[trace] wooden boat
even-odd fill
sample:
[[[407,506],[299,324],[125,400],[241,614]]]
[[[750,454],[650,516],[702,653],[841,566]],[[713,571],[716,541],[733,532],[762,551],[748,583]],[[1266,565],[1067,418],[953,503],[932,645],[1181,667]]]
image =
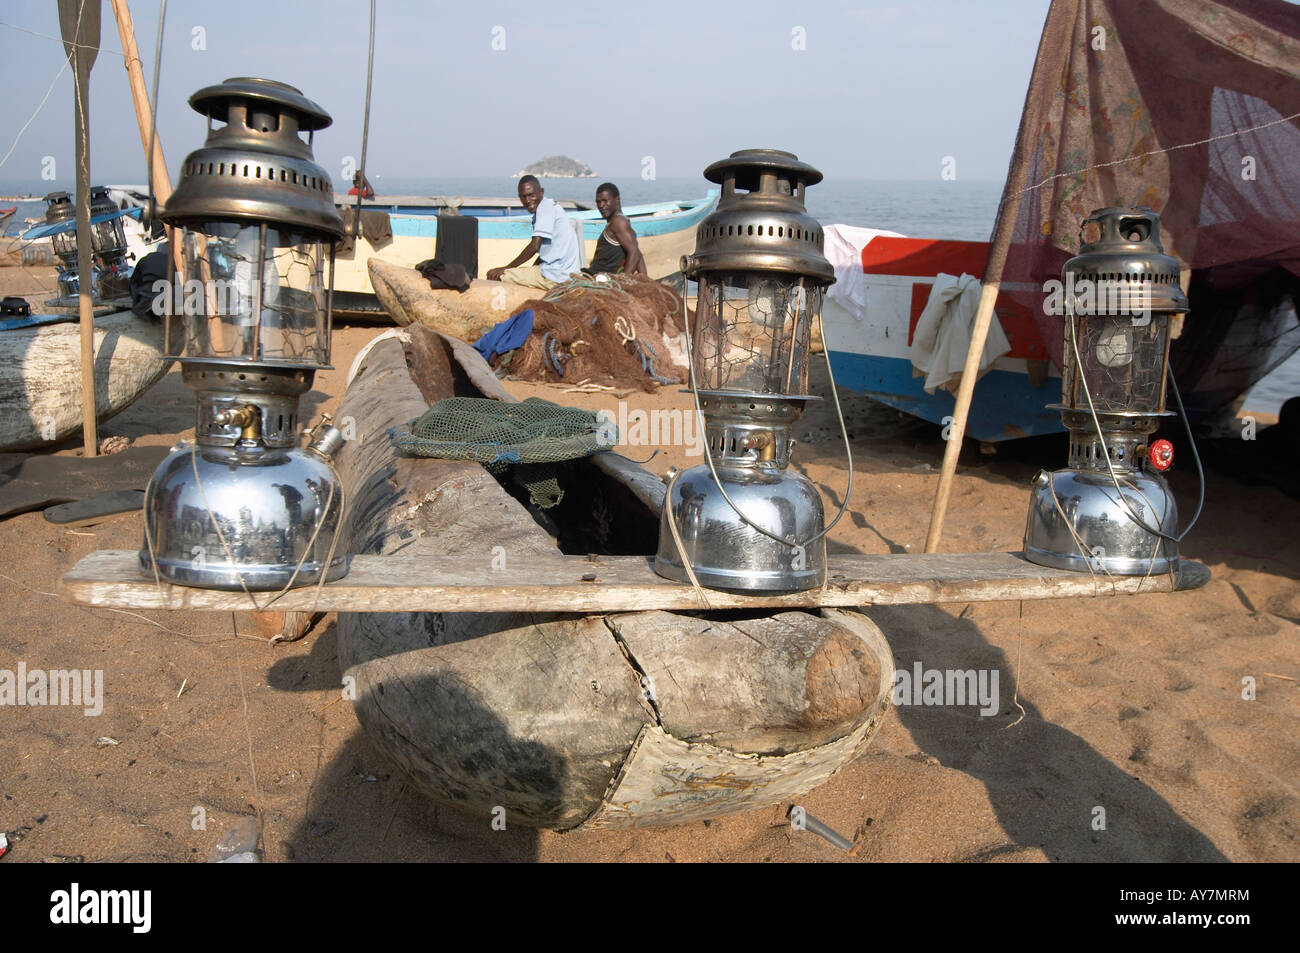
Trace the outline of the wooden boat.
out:
[[[925,393],[923,377],[914,376],[910,351],[916,326],[938,274],[982,276],[988,252],[988,243],[899,237],[876,235],[863,246],[861,256],[865,304],[855,306],[833,288],[822,309],[823,330],[837,384],[939,425],[954,412],[955,396],[947,390]],[[1062,431],[1059,413],[1045,408],[1060,399],[1060,374],[1051,363],[1031,313],[1004,293],[999,296],[995,312],[1011,345],[1011,352],[995,361],[975,387],[966,433],[976,439],[988,442]]]
[[[25,450],[51,445],[80,432],[82,424],[79,327],[73,315],[60,323],[28,322],[28,326],[0,332],[0,451]],[[101,422],[120,412],[163,377],[172,362],[162,357],[162,324],[139,317],[127,310],[96,317],[94,331],[96,416]]]
[[[0,208],[0,235],[4,235],[10,221],[13,217],[17,210],[17,205],[6,208]]]
[[[475,279],[465,292],[433,289],[420,272],[373,257],[368,264],[371,284],[381,307],[398,327],[419,324],[466,341],[473,341],[518,310],[521,305],[544,294],[537,289],[486,279]]]
[[[857,611],[826,609],[735,614],[635,611],[604,615],[440,612],[339,613],[338,652],[358,718],[373,743],[401,767],[410,784],[427,795],[486,816],[503,808],[508,822],[557,829],[631,827],[684,823],[790,800],[818,785],[861,753],[881,723],[892,688],[893,657],[878,628]],[[380,341],[359,362],[337,415],[357,430],[338,458],[350,509],[343,543],[352,554],[446,555],[499,568],[506,586],[513,568],[568,553],[648,553],[655,549],[662,482],[623,457],[608,453],[563,465],[562,481],[580,489],[547,514],[559,537],[551,536],[510,491],[476,463],[395,456],[387,430],[422,413],[431,401],[456,393],[508,397],[478,354],[459,342],[415,325]]]
[[[531,239],[531,220],[516,198],[435,198],[404,196],[383,196],[363,201],[363,209],[388,213],[393,239],[376,249],[364,236],[357,236],[353,250],[336,256],[334,267],[334,307],[338,313],[372,313],[379,310],[366,264],[373,258],[408,268],[434,256],[438,213],[455,207],[462,215],[478,217],[478,263],[480,276],[495,267],[507,265]],[[703,198],[694,201],[668,202],[625,207],[623,211],[631,221],[651,277],[662,278],[680,269],[680,257],[694,250],[696,225],[716,206],[718,191],[712,188]],[[583,260],[589,263],[605,223],[593,204],[560,201],[571,219],[581,224],[584,239]],[[355,204],[355,198],[340,194],[335,199],[341,205]]]

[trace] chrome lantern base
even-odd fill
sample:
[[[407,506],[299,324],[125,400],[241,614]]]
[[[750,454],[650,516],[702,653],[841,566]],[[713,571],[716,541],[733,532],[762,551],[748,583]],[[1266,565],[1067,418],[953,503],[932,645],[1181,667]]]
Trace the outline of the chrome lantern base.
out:
[[[805,551],[766,536],[743,521],[722,494],[707,465],[700,465],[678,474],[670,487],[671,515],[686,556],[701,586],[737,592],[772,593],[800,591],[823,586],[826,570],[825,540],[820,538]],[[811,482],[799,472],[716,467],[731,500],[754,523],[781,539],[799,540],[817,537],[825,527],[822,500]],[[678,551],[670,522],[668,499],[662,512],[659,548],[653,567],[658,574],[684,583],[690,581]]]
[[[181,444],[163,461],[152,479],[145,508],[146,542],[139,554],[145,575],[157,574],[168,582],[204,588],[259,591],[318,583],[324,571],[327,582],[347,574],[346,558],[340,552],[325,566],[337,530],[343,492],[337,476],[326,457],[314,449],[250,447],[218,447]]]
[[[343,489],[330,458],[344,443],[336,427],[319,428],[307,448],[298,448],[298,400],[311,386],[314,370],[186,361],[182,366],[183,380],[198,393],[196,444],[180,444],[158,467],[148,487],[144,509],[145,539],[139,555],[145,574],[183,585],[230,590],[273,590],[314,584],[324,572],[327,581],[344,576],[348,566],[341,552],[329,557],[342,509]]]
[[[1171,536],[1177,532],[1177,511],[1175,501],[1162,476],[1135,470],[1117,475],[1128,505],[1121,501],[1108,471],[1065,469],[1049,473],[1041,470],[1033,484],[1024,542],[1024,556],[1033,563],[1065,570],[1103,572],[1118,575],[1148,575],[1177,569],[1179,549],[1175,543],[1154,535],[1134,520],[1133,513],[1149,526]]]

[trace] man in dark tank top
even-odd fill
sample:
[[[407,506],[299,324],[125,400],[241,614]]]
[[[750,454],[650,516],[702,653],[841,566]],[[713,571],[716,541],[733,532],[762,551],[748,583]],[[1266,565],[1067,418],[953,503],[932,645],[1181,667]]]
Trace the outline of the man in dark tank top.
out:
[[[646,266],[638,246],[635,233],[627,216],[622,213],[620,194],[616,185],[606,182],[597,187],[595,205],[607,223],[598,239],[590,267],[584,270],[591,274],[608,273],[634,273],[648,278]]]

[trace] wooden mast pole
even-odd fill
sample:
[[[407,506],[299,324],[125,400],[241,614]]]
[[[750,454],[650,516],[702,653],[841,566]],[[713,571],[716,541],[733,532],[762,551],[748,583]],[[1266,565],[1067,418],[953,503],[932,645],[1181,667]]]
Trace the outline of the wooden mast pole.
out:
[[[129,8],[126,0],[110,0],[123,51],[124,65],[127,75],[142,145],[148,163],[151,143],[153,151],[151,188],[159,206],[164,206],[173,192],[160,139],[157,134]],[[165,226],[175,272],[180,273],[182,249],[173,240],[173,227]]]
[[[970,343],[957,393],[950,436],[947,442],[925,547],[927,554],[937,551],[963,439],[977,376],[1027,178],[1029,165],[1037,144],[1036,135],[1041,126],[1036,91],[1048,71],[1060,69],[1060,51],[1054,44],[1075,18],[1079,0],[1053,0],[1046,18],[1023,110],[1012,161],[993,235],[979,303],[972,330]]]
[[[89,127],[89,74],[97,55],[100,37],[100,0],[58,0],[61,31],[66,54],[73,68],[74,84],[75,157],[76,171],[76,227],[78,247],[78,268],[82,421],[84,453],[87,458],[97,456],[97,444],[92,294],[94,283],[90,203],[88,139]]]

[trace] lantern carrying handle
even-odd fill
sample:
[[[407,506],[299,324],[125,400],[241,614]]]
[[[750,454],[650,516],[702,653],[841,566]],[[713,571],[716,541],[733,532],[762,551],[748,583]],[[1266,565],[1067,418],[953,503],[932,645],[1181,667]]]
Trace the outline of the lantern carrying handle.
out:
[[[823,350],[830,382],[830,387],[845,446],[848,469],[847,483],[844,498],[835,516],[822,530],[806,540],[799,542],[777,536],[750,520],[730,497],[717,473],[708,440],[704,441],[705,456],[710,472],[723,498],[740,519],[751,528],[770,539],[791,547],[804,549],[826,536],[838,523],[847,509],[854,482],[854,471],[851,447],[843,414],[839,399],[821,317],[820,310],[817,314],[818,326],[822,333]],[[698,426],[703,428],[703,416],[695,370],[694,351],[686,305],[686,284],[683,288],[683,325],[687,341],[688,370]],[[683,551],[682,555],[689,571],[689,561]],[[667,505],[671,505],[671,493],[667,498]]]
[[[1078,236],[1081,252],[1089,245],[1106,244],[1138,243],[1152,240],[1160,248],[1158,217],[1151,209],[1140,208],[1135,210],[1111,208],[1103,208],[1095,211],[1080,223]],[[1100,232],[1096,242],[1084,242],[1084,232],[1089,224],[1096,224]],[[1129,237],[1134,230],[1138,233],[1136,238]]]

